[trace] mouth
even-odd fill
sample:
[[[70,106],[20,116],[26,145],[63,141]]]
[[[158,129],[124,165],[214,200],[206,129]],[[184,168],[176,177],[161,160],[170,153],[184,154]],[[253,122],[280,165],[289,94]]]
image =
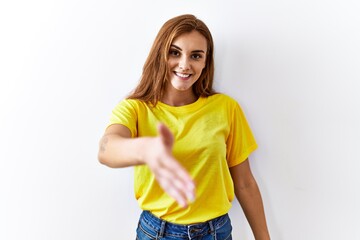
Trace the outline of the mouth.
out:
[[[175,75],[180,78],[184,80],[186,80],[190,78],[192,74],[188,74],[184,73],[174,72]]]

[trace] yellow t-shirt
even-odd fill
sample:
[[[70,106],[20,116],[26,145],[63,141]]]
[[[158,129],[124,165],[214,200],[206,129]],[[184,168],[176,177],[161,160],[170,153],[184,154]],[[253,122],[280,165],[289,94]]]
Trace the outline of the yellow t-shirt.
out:
[[[178,107],[170,106],[160,102],[154,107],[141,101],[127,99],[120,102],[114,109],[111,116],[110,124],[122,124],[130,129],[132,137],[151,136],[157,136],[157,122],[163,122],[172,131],[175,140],[173,150],[173,155],[187,170],[193,178],[196,185],[196,199],[185,209],[181,208],[176,201],[163,191],[146,165],[136,166],[134,175],[135,185],[135,196],[140,207],[144,210],[148,210],[158,217],[173,223],[184,224],[203,222],[227,213],[230,209],[234,194],[233,182],[228,168],[241,163],[256,149],[257,145],[243,113],[238,103],[233,99],[223,94],[216,94],[205,98],[201,97],[194,103]]]

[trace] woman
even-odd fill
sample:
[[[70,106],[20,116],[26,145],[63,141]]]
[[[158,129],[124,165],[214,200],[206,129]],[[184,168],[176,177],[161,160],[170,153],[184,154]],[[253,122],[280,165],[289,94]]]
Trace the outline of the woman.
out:
[[[266,223],[261,196],[256,182],[249,167],[248,156],[257,146],[250,129],[240,107],[235,100],[223,94],[215,93],[212,87],[214,74],[213,43],[211,33],[204,23],[192,15],[182,15],[167,21],[159,31],[144,66],[140,83],[129,97],[118,104],[113,111],[110,122],[100,142],[99,159],[102,164],[115,168],[135,166],[135,196],[143,211],[140,217],[136,239],[231,239],[231,223],[227,213],[231,207],[231,202],[235,195],[240,203],[248,220],[256,239],[270,239]]]

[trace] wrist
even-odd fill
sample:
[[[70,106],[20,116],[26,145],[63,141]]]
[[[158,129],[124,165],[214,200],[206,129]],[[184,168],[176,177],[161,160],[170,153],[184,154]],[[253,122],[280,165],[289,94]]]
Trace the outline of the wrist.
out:
[[[153,157],[150,156],[153,154],[151,154],[154,148],[154,142],[156,139],[156,137],[142,137],[137,139],[140,141],[140,148],[138,152],[137,159],[139,165],[146,164],[150,163],[149,162]]]

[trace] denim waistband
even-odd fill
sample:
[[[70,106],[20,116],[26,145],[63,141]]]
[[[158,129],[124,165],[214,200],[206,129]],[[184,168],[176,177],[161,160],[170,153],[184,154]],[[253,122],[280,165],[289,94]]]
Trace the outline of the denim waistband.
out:
[[[190,224],[177,224],[166,221],[159,218],[154,215],[148,211],[143,211],[140,218],[142,220],[150,227],[159,233],[159,237],[164,237],[162,236],[166,233],[171,235],[175,235],[181,237],[185,237],[186,235],[190,239],[195,236],[205,234],[215,234],[215,228],[224,223],[228,220],[228,214],[226,214],[202,223]]]

